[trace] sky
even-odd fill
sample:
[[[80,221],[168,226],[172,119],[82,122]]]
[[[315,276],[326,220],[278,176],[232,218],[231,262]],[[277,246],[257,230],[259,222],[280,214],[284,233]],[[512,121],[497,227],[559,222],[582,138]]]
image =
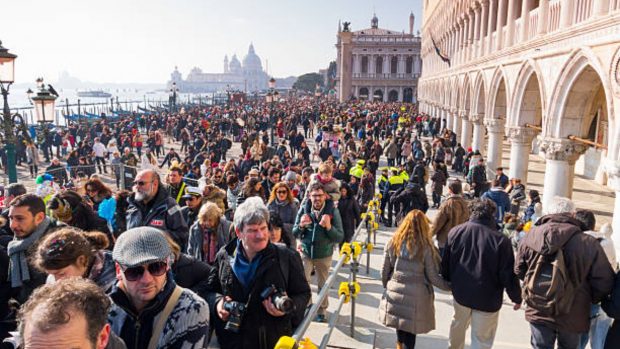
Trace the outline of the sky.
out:
[[[39,75],[47,81],[56,81],[62,70],[84,81],[103,83],[165,83],[176,65],[185,78],[191,68],[197,66],[205,72],[222,72],[224,55],[236,54],[242,60],[252,42],[265,70],[268,60],[269,74],[276,77],[296,76],[327,67],[336,55],[335,43],[339,20],[351,22],[351,30],[368,29],[374,11],[379,19],[379,27],[394,30],[408,30],[409,13],[413,11],[416,18],[415,31],[420,29],[422,0],[223,0],[53,0],[0,0],[2,19],[1,42],[10,52],[18,55],[16,62],[16,83],[33,83]]]

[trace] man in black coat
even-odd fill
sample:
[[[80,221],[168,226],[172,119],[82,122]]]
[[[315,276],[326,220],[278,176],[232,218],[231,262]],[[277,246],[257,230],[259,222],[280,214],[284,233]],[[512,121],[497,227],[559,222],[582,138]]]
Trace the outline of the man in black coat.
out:
[[[470,220],[451,229],[443,253],[441,265],[441,273],[443,278],[451,283],[454,300],[453,304],[455,313],[451,325],[449,342],[451,348],[463,348],[466,330],[471,322],[472,347],[493,348],[494,336],[498,325],[499,311],[502,306],[504,289],[515,304],[514,309],[519,310],[522,300],[519,281],[514,272],[514,255],[510,240],[497,230],[495,219],[496,207],[492,200],[476,199],[470,204]]]
[[[411,181],[406,184],[406,186],[394,193],[390,199],[390,203],[396,207],[401,209],[397,209],[396,222],[398,222],[408,214],[412,210],[416,209],[426,213],[429,207],[426,194],[418,183]]]
[[[218,252],[213,272],[209,278],[209,292],[207,300],[213,311],[212,325],[215,329],[221,349],[240,349],[245,348],[272,349],[281,336],[292,335],[295,326],[300,323],[306,306],[311,297],[310,288],[305,278],[300,255],[293,250],[270,243],[268,230],[269,212],[259,197],[252,197],[236,208],[234,220],[237,238],[231,242]],[[278,293],[290,297],[293,309],[285,309],[276,307],[273,296]],[[239,311],[241,304],[246,310]],[[269,292],[272,288],[276,293]]]

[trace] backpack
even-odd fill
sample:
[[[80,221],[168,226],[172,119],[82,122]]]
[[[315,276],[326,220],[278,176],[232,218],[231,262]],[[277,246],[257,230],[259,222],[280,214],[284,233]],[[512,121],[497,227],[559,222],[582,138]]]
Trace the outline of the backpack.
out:
[[[535,309],[543,315],[550,317],[567,314],[570,310],[572,306],[576,292],[576,287],[568,272],[563,251],[564,244],[554,255],[547,255],[537,252],[533,259],[531,264],[525,275],[522,292],[523,299],[529,307]],[[575,233],[566,243],[576,235]],[[544,240],[547,241],[546,235]]]

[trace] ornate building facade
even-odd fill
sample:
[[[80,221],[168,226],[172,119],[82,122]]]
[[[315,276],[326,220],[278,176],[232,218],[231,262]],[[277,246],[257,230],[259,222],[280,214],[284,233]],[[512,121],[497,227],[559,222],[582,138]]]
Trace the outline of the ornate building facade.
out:
[[[448,128],[454,130],[463,146],[480,150],[485,156],[490,168],[509,165],[510,175],[527,183],[529,153],[540,154],[545,160],[543,207],[556,195],[571,197],[575,173],[596,181],[615,191],[615,207],[612,221],[617,243],[620,237],[620,0],[424,0],[424,20],[422,32],[422,52],[424,70],[419,89],[420,109],[433,116],[440,117]],[[503,164],[501,154],[503,143],[510,142],[510,162]]]
[[[376,14],[372,19],[370,28],[351,32],[349,28],[349,23],[345,23],[344,30],[339,22],[337,41],[337,65],[336,88],[340,101],[345,101],[351,97],[374,100],[415,102],[417,98],[417,85],[422,69],[422,63],[420,55],[421,40],[419,35],[413,34],[414,16],[410,13],[409,22],[409,33],[401,32],[379,28]]]
[[[204,73],[200,68],[195,67],[191,70],[186,79],[183,79],[181,74],[176,67],[174,71],[171,75],[171,79],[168,83],[169,87],[174,81],[181,93],[198,93],[222,91],[228,89],[244,91],[250,93],[266,89],[269,77],[262,67],[261,59],[255,52],[253,44],[250,44],[247,55],[243,59],[243,65],[239,60],[235,53],[230,60],[225,55],[224,62],[223,73]]]

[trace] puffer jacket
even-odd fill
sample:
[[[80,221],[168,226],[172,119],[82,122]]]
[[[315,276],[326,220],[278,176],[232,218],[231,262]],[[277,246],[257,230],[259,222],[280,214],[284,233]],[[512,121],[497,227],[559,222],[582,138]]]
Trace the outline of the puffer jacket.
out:
[[[180,246],[182,251],[186,249],[188,237],[188,227],[183,216],[180,208],[176,201],[169,196],[167,188],[160,184],[157,194],[153,199],[153,203],[147,206],[142,202],[135,201],[135,194],[132,194],[128,199],[129,204],[126,212],[127,222],[127,229],[143,226],[151,226],[166,231],[175,241]],[[146,210],[150,207],[150,210]]]
[[[537,253],[554,254],[561,248],[565,257],[565,263],[569,276],[576,287],[575,296],[571,309],[568,313],[554,317],[545,316],[535,309],[528,307],[525,312],[526,320],[532,323],[541,324],[562,331],[576,333],[588,332],[590,325],[590,312],[591,304],[596,304],[606,297],[612,290],[614,282],[614,273],[601,246],[595,238],[582,232],[582,227],[579,222],[568,214],[552,214],[541,217],[530,231],[524,236],[519,245],[515,266],[515,272],[519,278],[523,280],[528,269],[534,267],[533,262]]]
[[[322,216],[316,217],[311,210],[311,205],[302,205],[302,207],[298,212],[293,229],[293,233],[295,237],[301,240],[302,246],[302,252],[311,259],[319,259],[332,256],[334,244],[341,242],[344,237],[344,232],[341,217],[338,208],[333,208],[333,216],[331,219],[331,229],[327,230],[323,227],[319,225]],[[301,228],[299,223],[304,214],[308,214],[312,218],[312,223],[308,226]]]
[[[448,236],[449,231],[454,227],[460,224],[467,222],[469,218],[470,212],[468,204],[461,195],[450,195],[441,205],[432,225],[432,234],[437,237],[439,247],[442,248],[445,246]]]
[[[200,261],[205,261],[204,250],[203,252],[204,231],[198,220],[190,228],[187,251],[187,254],[195,258]],[[217,238],[217,249],[218,251],[232,240],[235,237],[231,233],[231,225],[233,224],[221,215],[219,223],[215,231]]]
[[[496,204],[497,208],[496,212],[495,217],[497,223],[501,223],[503,219],[504,215],[510,211],[510,199],[507,193],[500,187],[493,187],[481,196],[482,199],[490,199]]]
[[[381,300],[379,310],[379,318],[385,326],[415,334],[427,333],[435,329],[434,286],[444,290],[450,290],[449,284],[439,276],[439,260],[434,258],[433,255],[437,256],[437,252],[415,249],[412,256],[403,244],[401,251],[401,256],[397,256],[395,249],[389,242],[385,247],[383,268],[381,273],[383,286],[387,289]],[[423,254],[422,258],[418,259],[418,254]]]

